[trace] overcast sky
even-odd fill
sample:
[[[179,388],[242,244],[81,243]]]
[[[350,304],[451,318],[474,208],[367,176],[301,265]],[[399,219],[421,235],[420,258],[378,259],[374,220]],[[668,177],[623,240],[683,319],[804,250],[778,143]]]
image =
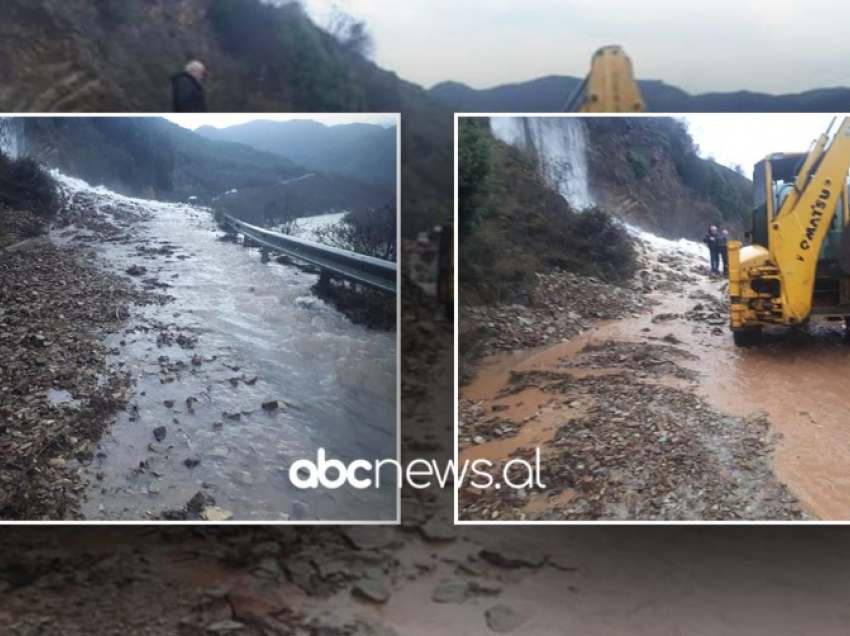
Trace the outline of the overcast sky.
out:
[[[744,89],[772,93],[796,92],[813,88],[850,84],[850,38],[845,36],[850,18],[850,3],[846,0],[588,0],[302,0],[320,22],[334,3],[367,22],[376,42],[375,62],[405,78],[428,87],[443,80],[460,81],[479,88],[551,75],[585,76],[591,55],[600,45],[621,44],[632,59],[637,76],[642,79],[658,79],[692,92],[725,91]]]
[[[202,114],[165,114],[164,117],[181,126],[193,130],[205,125],[222,128],[257,120],[283,121],[298,120],[313,120],[329,126],[354,123],[364,123],[381,125],[387,127],[397,124],[397,116],[392,114],[264,114],[224,114],[204,113]]]
[[[749,178],[754,164],[774,152],[805,152],[816,138],[827,129],[833,116],[826,114],[697,114],[684,117],[694,139],[700,147],[702,156],[711,156],[719,163],[731,167],[735,164],[741,165]],[[830,132],[834,133],[840,122],[839,118]]]

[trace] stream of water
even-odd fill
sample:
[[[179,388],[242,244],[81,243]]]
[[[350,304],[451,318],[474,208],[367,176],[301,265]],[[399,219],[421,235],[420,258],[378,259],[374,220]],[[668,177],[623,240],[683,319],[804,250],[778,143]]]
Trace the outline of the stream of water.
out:
[[[144,519],[168,509],[181,508],[199,489],[212,494],[219,506],[242,520],[316,519],[329,520],[395,520],[397,492],[392,486],[379,489],[298,490],[290,481],[288,471],[293,462],[303,458],[315,461],[319,447],[330,457],[344,462],[397,458],[397,336],[354,325],[339,312],[310,293],[317,276],[273,262],[262,264],[258,252],[222,240],[210,212],[188,206],[127,199],[57,174],[69,191],[96,196],[98,212],[108,218],[112,206],[146,210],[150,218],[131,227],[129,241],[93,242],[101,266],[120,273],[135,264],[148,268],[143,278],[154,276],[174,300],[166,304],[135,308],[124,331],[107,339],[116,352],[113,362],[121,363],[135,378],[129,407],[103,436],[99,454],[87,469],[90,485],[83,511],[89,519]],[[66,242],[85,232],[72,228],[54,234],[55,241]],[[260,404],[275,399],[285,408],[265,411]],[[156,441],[153,430],[164,425],[166,438]]]

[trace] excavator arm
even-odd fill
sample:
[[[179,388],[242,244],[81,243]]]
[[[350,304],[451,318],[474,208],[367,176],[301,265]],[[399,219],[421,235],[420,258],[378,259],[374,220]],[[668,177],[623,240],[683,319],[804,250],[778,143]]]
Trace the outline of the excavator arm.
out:
[[[631,61],[620,46],[606,46],[596,51],[591,61],[590,73],[568,101],[564,112],[595,113],[642,112],[646,109],[633,73]]]
[[[850,117],[846,117],[842,122],[831,143],[827,147],[827,135],[822,135],[804,161],[798,174],[793,191],[787,196],[769,229],[772,254],[780,272],[783,294],[783,313],[789,323],[800,323],[811,314],[813,293],[819,257],[827,232],[832,222],[850,170]]]

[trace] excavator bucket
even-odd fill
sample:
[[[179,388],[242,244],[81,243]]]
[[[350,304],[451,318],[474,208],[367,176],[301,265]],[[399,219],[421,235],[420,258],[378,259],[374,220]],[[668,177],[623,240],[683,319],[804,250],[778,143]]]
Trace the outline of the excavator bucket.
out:
[[[603,113],[645,112],[645,105],[634,75],[631,61],[620,46],[606,46],[597,50],[592,59],[590,73],[582,84],[568,101],[565,112]]]

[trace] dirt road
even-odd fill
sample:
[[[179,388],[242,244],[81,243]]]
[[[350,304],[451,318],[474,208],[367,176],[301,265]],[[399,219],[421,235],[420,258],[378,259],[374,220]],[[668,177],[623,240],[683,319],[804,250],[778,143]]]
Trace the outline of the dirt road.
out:
[[[702,262],[681,255],[681,265],[657,254],[648,269],[663,273],[671,268],[687,271],[692,280],[679,284],[659,284],[645,294],[647,310],[611,320],[598,321],[588,331],[559,343],[486,359],[473,382],[462,389],[460,460],[484,458],[501,465],[511,457],[529,457],[534,448],[541,447],[552,488],[546,492],[461,491],[461,515],[469,519],[850,519],[850,456],[846,452],[850,438],[844,415],[850,402],[844,381],[850,349],[841,327],[818,323],[805,330],[770,329],[760,349],[736,349],[726,326],[724,281],[707,277]]]

